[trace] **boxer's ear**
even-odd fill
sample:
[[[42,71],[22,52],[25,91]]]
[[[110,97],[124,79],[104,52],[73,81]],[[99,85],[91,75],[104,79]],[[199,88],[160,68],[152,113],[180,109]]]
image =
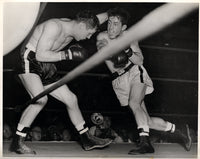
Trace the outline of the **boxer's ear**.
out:
[[[86,24],[82,22],[80,22],[79,25],[79,27],[81,30],[86,29]]]
[[[125,23],[122,27],[122,31],[123,31],[127,29],[127,25]]]

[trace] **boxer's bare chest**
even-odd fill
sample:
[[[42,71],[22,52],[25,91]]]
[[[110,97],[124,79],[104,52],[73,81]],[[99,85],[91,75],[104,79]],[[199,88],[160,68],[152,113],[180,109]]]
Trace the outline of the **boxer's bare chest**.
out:
[[[62,49],[70,43],[73,39],[72,37],[59,36],[57,39],[56,38],[52,47],[52,50],[58,51]]]

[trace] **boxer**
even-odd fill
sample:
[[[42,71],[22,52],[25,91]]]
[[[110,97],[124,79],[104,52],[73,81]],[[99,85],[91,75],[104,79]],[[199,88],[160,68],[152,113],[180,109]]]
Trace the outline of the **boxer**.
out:
[[[133,41],[129,47],[119,52],[115,55],[107,59],[105,62],[107,66],[111,72],[113,77],[112,85],[121,106],[128,106],[131,110],[136,121],[138,128],[140,140],[139,144],[133,149],[129,151],[129,154],[133,154],[154,153],[154,149],[149,139],[149,129],[156,129],[154,130],[169,132],[177,136],[184,145],[187,151],[189,151],[192,143],[190,133],[189,126],[184,124],[184,131],[182,131],[173,123],[165,121],[161,118],[155,117],[150,117],[147,111],[144,100],[146,94],[152,93],[154,89],[153,87],[153,83],[146,70],[143,65],[143,61],[144,57],[137,41]],[[99,50],[106,46],[110,43],[118,38],[127,34],[127,24],[129,15],[124,9],[120,8],[113,8],[108,11],[108,20],[107,31],[102,32],[98,34],[97,39],[97,49]]]
[[[83,47],[76,45],[70,47],[66,50],[62,50],[66,46],[74,39],[77,41],[86,39],[91,37],[96,31],[99,25],[107,20],[107,13],[103,13],[96,16],[91,12],[87,10],[83,10],[77,14],[76,18],[72,20],[67,18],[63,19],[51,19],[44,22],[38,25],[35,29],[26,46],[21,53],[21,68],[18,73],[23,85],[31,97],[32,98],[51,86],[60,78],[57,73],[55,62],[66,60],[82,61],[86,59],[87,56],[86,51]],[[93,136],[88,133],[88,128],[85,124],[85,120],[84,120],[78,105],[77,96],[69,89],[67,85],[63,85],[50,93],[50,95],[65,104],[70,118],[73,124],[79,133],[83,149],[86,150],[91,150],[95,148],[102,148],[108,145],[112,142],[110,139],[101,139]],[[29,105],[24,111],[21,117],[17,127],[16,134],[11,145],[10,150],[20,154],[34,154],[36,153],[23,142],[27,134],[27,132],[35,118],[36,118],[39,112],[43,109],[47,102],[47,95],[38,100],[34,103]]]

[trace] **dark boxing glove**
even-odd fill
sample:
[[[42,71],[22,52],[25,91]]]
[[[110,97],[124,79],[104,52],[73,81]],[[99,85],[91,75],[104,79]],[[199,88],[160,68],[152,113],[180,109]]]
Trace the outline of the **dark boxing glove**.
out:
[[[115,56],[111,58],[111,60],[114,64],[115,69],[116,68],[125,67],[128,62],[130,56],[131,57],[133,53],[133,52],[131,48],[128,48],[124,50],[119,53]]]
[[[81,61],[85,60],[88,56],[86,49],[85,50],[82,46],[78,45],[73,45],[69,47],[70,48],[66,50],[61,52],[61,59],[64,60],[70,60],[77,61]]]
[[[128,48],[123,51],[128,55],[126,56],[131,57],[133,54],[133,52],[131,48]]]
[[[115,56],[111,58],[111,60],[114,64],[114,67],[117,68],[124,67],[128,62],[128,58],[127,54],[123,51],[121,52]]]

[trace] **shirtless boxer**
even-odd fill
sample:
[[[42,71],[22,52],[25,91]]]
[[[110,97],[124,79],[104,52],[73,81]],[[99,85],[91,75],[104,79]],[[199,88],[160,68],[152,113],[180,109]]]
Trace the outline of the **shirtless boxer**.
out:
[[[21,53],[21,57],[22,61],[21,65],[21,69],[19,72],[19,76],[25,88],[29,94],[32,98],[51,86],[60,78],[57,73],[55,62],[66,60],[83,61],[86,57],[86,51],[80,46],[72,46],[65,50],[61,50],[66,46],[74,39],[78,41],[83,40],[87,38],[89,39],[96,31],[99,25],[107,20],[107,13],[103,13],[98,15],[94,15],[89,11],[83,11],[77,14],[75,20],[67,19],[51,19],[44,22],[38,25],[35,29],[30,39],[27,44],[25,49]],[[50,93],[51,96],[64,103],[68,112],[70,118],[73,124],[79,133],[83,149],[86,150],[90,150],[96,148],[102,148],[108,145],[112,142],[110,139],[102,139],[92,136],[88,132],[88,128],[85,124],[85,122],[79,108],[77,98],[75,94],[69,90],[68,85],[64,85]],[[44,96],[35,103],[28,106],[24,111],[19,122],[17,127],[16,134],[11,145],[10,150],[20,154],[33,154],[36,153],[23,142],[27,134],[27,131],[38,114],[44,107],[47,102],[47,96]]]
[[[163,131],[172,133],[177,136],[184,145],[187,151],[189,151],[191,147],[191,140],[190,133],[188,125],[183,126],[185,131],[181,132],[179,128],[174,124],[157,117],[150,117],[147,111],[144,101],[145,95],[152,93],[154,89],[152,81],[149,76],[146,70],[143,66],[143,55],[141,50],[138,44],[138,41],[134,41],[130,46],[130,47],[118,53],[116,56],[112,57],[105,62],[107,66],[111,72],[113,76],[112,86],[121,105],[122,106],[129,106],[136,120],[139,132],[140,140],[139,144],[133,149],[128,152],[131,154],[154,153],[154,149],[149,140],[149,129],[154,129],[159,131]],[[120,36],[126,34],[127,24],[128,18],[129,16],[127,12],[120,8],[109,9],[108,16],[108,20],[107,31],[101,32],[97,37],[97,49],[99,50],[106,45]]]

